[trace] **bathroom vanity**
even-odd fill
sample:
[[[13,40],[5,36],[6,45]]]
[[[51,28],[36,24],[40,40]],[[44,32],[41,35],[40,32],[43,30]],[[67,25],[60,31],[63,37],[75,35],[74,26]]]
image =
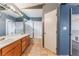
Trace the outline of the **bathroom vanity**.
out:
[[[17,35],[12,37],[12,36],[7,38],[6,36],[5,39],[0,41],[0,56],[18,56],[22,55],[22,54],[26,49],[29,45],[30,43],[30,39],[29,35],[25,35],[27,34],[23,35]]]

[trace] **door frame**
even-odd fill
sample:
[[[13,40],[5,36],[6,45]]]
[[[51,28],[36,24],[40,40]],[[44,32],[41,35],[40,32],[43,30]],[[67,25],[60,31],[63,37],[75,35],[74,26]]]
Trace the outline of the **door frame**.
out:
[[[71,7],[69,11],[70,11],[69,15],[70,13],[69,20],[69,55],[71,56],[72,51],[70,50],[72,49],[71,44],[72,46],[71,39],[71,23],[72,17],[71,19],[72,15],[72,9]]]

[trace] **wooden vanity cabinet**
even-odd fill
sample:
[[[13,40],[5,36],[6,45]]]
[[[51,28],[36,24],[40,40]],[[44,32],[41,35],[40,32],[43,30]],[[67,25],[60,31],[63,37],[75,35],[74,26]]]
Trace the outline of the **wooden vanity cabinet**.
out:
[[[1,48],[0,50],[0,57],[1,55]]]
[[[24,37],[8,45],[4,47],[0,50],[0,56],[18,56],[22,55],[22,54],[26,49],[30,43],[30,38],[27,36]]]
[[[25,51],[25,50],[28,46],[30,44],[29,37],[27,36],[23,38],[22,41],[22,52]]]
[[[7,46],[3,48],[2,49],[2,56],[6,56],[11,54],[12,57],[13,52],[12,52],[15,46],[15,44],[13,43],[11,44],[10,44]]]
[[[26,39],[25,38],[26,37],[22,38],[22,52],[24,52],[26,48]]]
[[[19,40],[7,46],[2,49],[2,56],[16,56],[21,55],[21,41]]]
[[[25,38],[26,40],[26,42],[27,48],[30,43],[30,38],[31,37],[27,36]]]

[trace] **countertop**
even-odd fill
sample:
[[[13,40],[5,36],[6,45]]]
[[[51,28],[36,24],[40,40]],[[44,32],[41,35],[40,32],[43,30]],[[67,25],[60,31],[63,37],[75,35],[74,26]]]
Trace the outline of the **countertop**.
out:
[[[4,40],[0,40],[0,49],[16,41],[22,38],[23,37],[28,36],[28,34],[25,34],[21,35],[16,35],[4,36],[0,37],[0,39],[5,38]]]

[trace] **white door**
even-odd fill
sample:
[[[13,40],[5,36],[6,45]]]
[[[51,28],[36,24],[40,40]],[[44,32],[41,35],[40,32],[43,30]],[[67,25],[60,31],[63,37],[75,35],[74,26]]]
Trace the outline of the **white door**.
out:
[[[52,50],[51,51],[56,53],[56,37],[57,25],[57,15],[56,17],[57,10],[54,10],[50,12],[45,14],[44,17],[44,33],[45,31],[44,38],[44,44],[45,48],[50,49],[48,50]]]

